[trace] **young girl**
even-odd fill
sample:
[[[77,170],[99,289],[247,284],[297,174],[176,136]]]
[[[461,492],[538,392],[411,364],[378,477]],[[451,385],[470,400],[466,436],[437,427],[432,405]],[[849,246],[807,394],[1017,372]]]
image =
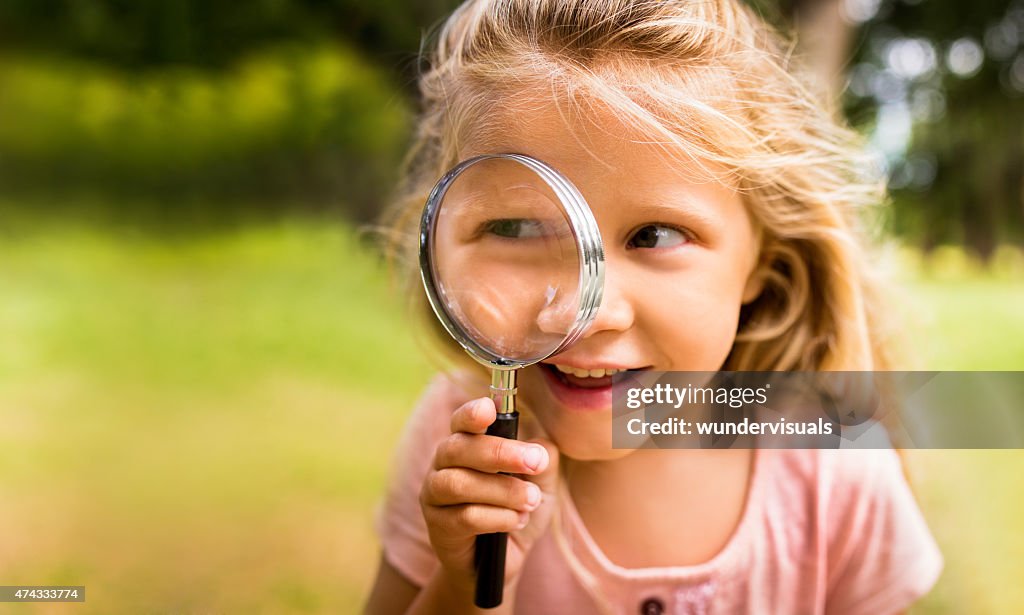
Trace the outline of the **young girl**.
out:
[[[598,221],[606,253],[605,292],[597,318],[585,336],[567,351],[521,372],[519,389],[523,415],[519,442],[484,435],[495,416],[484,369],[471,363],[436,377],[415,410],[399,448],[397,471],[377,521],[384,553],[367,609],[370,613],[473,613],[473,539],[480,533],[510,532],[504,601],[495,613],[893,613],[903,611],[934,584],[943,563],[892,451],[612,449],[609,370],[884,370],[891,366],[859,240],[857,213],[884,196],[865,173],[854,134],[840,127],[801,84],[778,36],[738,0],[469,0],[447,20],[421,80],[424,107],[406,186],[392,223],[407,263],[415,263],[416,227],[425,196],[438,177],[459,161],[481,153],[517,152],[538,158],[562,172],[580,189]],[[441,346],[463,357],[426,309],[416,270],[409,267],[410,291]]]

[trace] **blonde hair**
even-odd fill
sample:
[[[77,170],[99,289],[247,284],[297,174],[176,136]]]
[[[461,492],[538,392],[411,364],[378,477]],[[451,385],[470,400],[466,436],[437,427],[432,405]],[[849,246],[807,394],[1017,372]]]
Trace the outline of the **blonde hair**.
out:
[[[468,0],[443,25],[431,49],[425,53],[426,67],[420,78],[422,110],[398,199],[385,218],[391,259],[402,266],[414,312],[443,350],[453,350],[453,343],[434,320],[417,285],[415,253],[419,214],[433,182],[458,161],[465,144],[500,113],[508,95],[532,89],[583,107],[599,100],[631,125],[707,171],[709,178],[730,182],[740,193],[762,240],[759,274],[765,283],[759,296],[743,308],[734,345],[722,370],[886,370],[891,362],[881,322],[877,291],[866,262],[864,212],[884,201],[883,183],[863,170],[872,168],[858,135],[840,124],[799,77],[801,73],[784,38],[739,0]],[[447,355],[457,362],[463,355],[456,350]]]
[[[873,167],[858,135],[838,122],[825,102],[801,80],[802,70],[785,38],[739,0],[468,0],[449,17],[424,55],[425,69],[419,81],[423,107],[398,198],[385,218],[389,255],[402,269],[412,310],[434,342],[453,362],[471,364],[430,314],[416,272],[419,215],[433,183],[460,160],[465,144],[511,112],[501,104],[528,91],[585,109],[597,101],[671,153],[703,169],[709,178],[729,183],[740,192],[761,241],[758,274],[764,282],[761,294],[743,307],[734,345],[721,369],[741,371],[810,370],[834,371],[891,370],[889,332],[884,328],[878,283],[871,278],[866,245],[870,229],[868,213],[886,201],[881,177],[865,172]],[[591,592],[602,612],[614,611],[594,579],[576,559],[559,528],[561,512],[555,510],[555,539],[581,583]]]

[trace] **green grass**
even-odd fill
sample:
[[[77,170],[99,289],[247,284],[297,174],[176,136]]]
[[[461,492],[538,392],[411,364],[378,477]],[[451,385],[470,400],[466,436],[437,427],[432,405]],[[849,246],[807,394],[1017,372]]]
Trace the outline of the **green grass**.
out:
[[[387,460],[407,409],[431,373],[413,341],[398,303],[382,282],[384,271],[344,227],[308,223],[288,223],[190,239],[155,240],[152,236],[114,235],[68,226],[6,238],[0,246],[0,487],[0,578],[13,583],[72,583],[88,585],[86,612],[198,611],[269,612],[348,612],[363,594],[375,548],[369,516],[386,476]]]
[[[939,249],[929,260],[922,261],[920,255],[904,250],[897,259],[899,269],[893,274],[895,285],[888,289],[890,298],[901,313],[911,355],[919,361],[922,369],[951,370],[1024,370],[1024,252],[1005,248],[999,251],[990,268],[984,269],[955,248]]]
[[[173,239],[55,224],[8,234],[0,242],[0,574],[2,584],[86,584],[89,601],[74,610],[85,613],[192,612],[355,612],[369,586],[378,551],[370,520],[386,479],[387,463],[408,410],[431,371],[393,294],[385,288],[383,268],[343,226],[312,222],[289,222]],[[909,455],[922,503],[946,556],[947,568],[940,585],[918,610],[924,613],[1005,613],[1024,601],[1018,581],[1024,573],[1020,519],[1024,517],[1024,455],[1021,451],[965,452],[929,451]],[[927,274],[911,265],[902,284],[926,366],[938,369],[1021,369],[1024,365],[1024,284],[1012,275],[940,270]],[[66,612],[21,604],[11,612]]]

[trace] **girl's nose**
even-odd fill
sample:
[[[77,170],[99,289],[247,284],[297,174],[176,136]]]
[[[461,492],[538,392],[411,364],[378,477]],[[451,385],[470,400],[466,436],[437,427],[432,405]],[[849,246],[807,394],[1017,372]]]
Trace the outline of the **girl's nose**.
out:
[[[636,314],[628,280],[624,279],[624,275],[612,271],[614,267],[606,266],[602,299],[599,309],[595,318],[585,335],[587,337],[603,331],[624,332],[633,326]]]
[[[537,316],[536,323],[540,331],[562,337],[568,334],[574,324],[577,314],[578,292],[573,284],[568,290],[562,285],[554,284],[548,286],[544,298],[544,304]]]
[[[596,316],[584,336],[589,336],[599,331],[625,331],[633,325],[635,314],[633,303],[629,294],[626,281],[619,276],[609,274],[609,266],[606,271],[601,304]],[[564,336],[569,332],[576,319],[579,298],[577,291],[567,292],[561,288],[549,287],[545,306],[541,310],[537,318],[537,326],[543,332]]]

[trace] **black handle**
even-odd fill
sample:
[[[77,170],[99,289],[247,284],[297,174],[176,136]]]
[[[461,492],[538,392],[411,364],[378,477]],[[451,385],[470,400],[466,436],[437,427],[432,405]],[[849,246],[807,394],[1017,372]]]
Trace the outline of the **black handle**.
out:
[[[493,608],[501,604],[503,596],[506,556],[508,534],[503,532],[477,535],[475,546],[475,565],[477,576],[475,603],[479,608]],[[511,439],[517,439],[519,412],[498,413],[495,421],[489,426],[486,434]]]

